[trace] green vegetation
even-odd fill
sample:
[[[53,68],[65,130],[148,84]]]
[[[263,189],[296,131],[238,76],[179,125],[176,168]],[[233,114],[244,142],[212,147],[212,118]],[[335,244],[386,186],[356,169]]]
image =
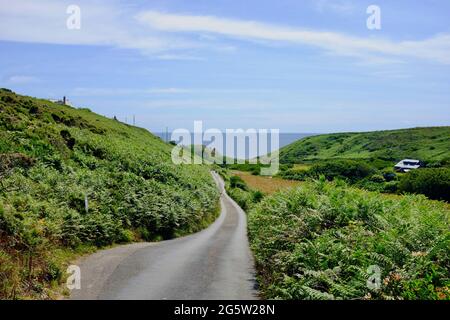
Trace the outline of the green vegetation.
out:
[[[426,169],[414,170],[401,177],[398,187],[400,192],[424,194],[431,199],[450,201],[450,168],[428,168]]]
[[[296,167],[280,172],[279,176],[284,179],[301,181],[316,180],[323,176],[330,181],[337,179],[342,180],[357,187],[371,191],[378,191],[388,193],[398,193],[398,184],[399,174],[395,173],[392,168],[379,169],[384,167],[383,162],[374,162],[379,164],[378,169],[373,163],[369,164],[363,160],[337,159],[327,160],[319,161],[306,167],[300,167],[300,170]]]
[[[293,169],[286,171],[280,173],[280,176],[296,180],[304,180],[308,178],[318,179],[322,174],[326,179],[331,180],[338,178],[344,179],[354,183],[376,173],[376,169],[373,167],[363,162],[351,160],[333,160],[335,161],[320,162],[311,166],[308,170],[301,170]]]
[[[282,149],[280,153],[282,164],[278,175],[284,179],[305,181],[299,186],[266,196],[254,197],[253,192],[242,180],[235,177],[230,178],[228,192],[238,204],[248,212],[249,220],[248,224],[250,241],[255,257],[261,291],[265,298],[294,299],[450,299],[450,212],[447,204],[430,200],[422,195],[407,195],[411,193],[423,194],[432,199],[449,201],[450,175],[450,127],[441,127],[376,132],[324,135],[305,138]],[[419,158],[427,168],[412,171],[406,174],[393,172],[394,163],[404,158]],[[226,168],[250,172],[253,176],[258,174],[259,166],[245,164],[230,166]],[[376,289],[366,284],[378,267],[381,273],[379,277],[381,288]],[[383,194],[379,192],[400,194],[395,196]]]
[[[230,187],[233,188],[239,188],[245,191],[248,191],[248,188],[246,184],[241,177],[237,176],[238,175],[234,175],[230,177]]]
[[[246,163],[242,164],[237,164],[236,162],[235,164],[233,160],[228,160],[225,164],[221,165],[224,168],[226,168],[230,170],[233,170],[245,172],[249,172],[253,175],[260,175],[262,168],[267,168],[270,166],[268,165],[264,165],[260,163],[255,164],[251,164],[246,161]],[[294,167],[293,166],[292,164],[282,164],[278,167],[280,171],[285,171],[290,169]]]
[[[243,210],[249,210],[254,204],[259,202],[263,199],[264,195],[263,193],[257,190],[251,190],[242,178],[236,175],[233,175],[230,177],[225,176],[226,186],[227,192],[236,202]]]
[[[423,196],[411,196],[393,197],[349,187],[341,181],[329,183],[324,178],[314,183],[306,183],[297,188],[277,193],[264,199],[248,211],[249,221],[249,235],[257,266],[261,291],[265,298],[298,299],[450,299],[450,212],[445,204],[427,199]],[[381,289],[370,289],[367,283],[377,266],[381,272]]]
[[[282,167],[279,176],[286,179],[303,181],[310,179],[317,179],[323,174],[328,180],[341,179],[355,186],[371,191],[377,191],[389,193],[422,193],[433,199],[448,200],[448,186],[450,182],[447,171],[432,170],[422,173],[407,174],[400,184],[399,180],[404,175],[393,172],[394,165],[399,161],[406,158],[420,159],[425,168],[450,168],[450,127],[442,127],[419,128],[373,132],[328,134],[308,137],[295,142],[285,147],[280,150],[280,162],[294,167],[288,168]],[[431,181],[425,184],[425,176]],[[423,182],[412,182],[413,178]],[[306,168],[298,168],[299,164]]]
[[[226,169],[218,167],[217,172],[221,175],[225,182],[225,186],[227,194],[245,211],[250,210],[255,204],[260,202],[264,198],[264,194],[258,190],[252,190],[247,184],[240,176],[231,174]]]
[[[396,194],[409,193],[423,194],[432,199],[450,201],[450,168],[422,168],[405,173],[395,173],[392,168],[379,169],[361,160],[335,159],[336,160],[319,161],[305,169],[298,169],[294,168],[279,172],[279,176],[285,179],[303,181],[316,180],[323,176],[330,181],[337,179],[343,180],[352,185],[370,191],[377,191],[387,193],[398,193]]]
[[[143,239],[148,240],[166,239],[200,230],[217,216],[218,192],[206,166],[173,165],[170,156],[171,146],[143,129],[130,126],[95,114],[86,109],[76,109],[33,98],[18,95],[8,90],[0,89],[0,298],[53,298],[56,294],[56,286],[64,280],[65,264],[79,253],[90,252],[97,247]]]
[[[432,166],[441,166],[449,164],[450,154],[450,127],[432,127],[428,128],[418,128],[388,131],[382,131],[358,133],[347,133],[327,134],[308,137],[297,141],[285,147],[280,150],[280,162],[289,164],[315,160],[344,159],[366,159],[370,162],[383,160],[392,162],[407,158],[419,159]]]

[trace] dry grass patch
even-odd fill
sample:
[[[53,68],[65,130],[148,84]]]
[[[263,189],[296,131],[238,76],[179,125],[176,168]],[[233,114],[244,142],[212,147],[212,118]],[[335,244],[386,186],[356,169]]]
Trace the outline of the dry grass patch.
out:
[[[281,190],[298,186],[303,182],[299,181],[294,181],[281,179],[276,177],[256,176],[248,172],[236,171],[231,172],[238,176],[245,181],[245,182],[251,189],[260,191],[266,194],[272,194],[280,190]]]

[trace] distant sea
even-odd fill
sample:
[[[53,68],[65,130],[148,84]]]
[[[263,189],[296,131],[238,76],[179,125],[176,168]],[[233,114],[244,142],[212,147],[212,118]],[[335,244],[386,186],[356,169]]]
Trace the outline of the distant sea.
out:
[[[281,148],[303,138],[310,136],[317,135],[313,133],[279,133],[279,148]],[[235,157],[243,159],[244,158],[253,158],[257,156],[261,156],[261,154],[250,154],[248,143],[246,143],[245,150],[237,150],[236,145],[234,149],[234,153]],[[154,132],[152,133],[159,137],[164,141],[168,141],[167,142],[171,140],[171,133],[169,130],[168,134],[165,132]],[[269,143],[268,149],[271,151],[274,151]],[[194,135],[192,132],[191,136],[191,140],[194,141]],[[224,132],[224,144],[226,143],[225,134]],[[203,144],[207,144],[209,142],[203,142]],[[225,154],[225,150],[221,153]],[[269,142],[271,137],[268,137]],[[232,156],[228,154],[227,156]]]

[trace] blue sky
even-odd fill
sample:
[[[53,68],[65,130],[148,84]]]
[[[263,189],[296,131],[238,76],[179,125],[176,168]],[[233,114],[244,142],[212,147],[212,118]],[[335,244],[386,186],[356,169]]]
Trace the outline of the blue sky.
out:
[[[74,105],[89,108],[101,114],[130,120],[135,114],[138,125],[156,131],[179,128],[192,128],[194,120],[204,120],[204,128],[274,128],[286,132],[318,132],[361,131],[426,126],[450,125],[450,2],[443,0],[418,1],[312,0],[248,0],[244,1],[214,0],[90,1],[0,0],[0,85],[28,95],[47,98],[58,98],[66,94]],[[81,30],[70,30],[66,27],[67,5],[76,4],[81,8]],[[368,30],[366,8],[373,3],[381,8],[381,30]]]

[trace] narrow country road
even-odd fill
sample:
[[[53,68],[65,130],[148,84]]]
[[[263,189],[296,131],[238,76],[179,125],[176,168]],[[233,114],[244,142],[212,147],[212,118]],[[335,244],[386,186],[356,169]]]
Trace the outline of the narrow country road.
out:
[[[225,193],[223,180],[215,173],[211,173],[221,192],[221,214],[213,224],[201,232],[181,238],[155,243],[138,243],[101,251],[87,257],[78,264],[81,270],[81,289],[72,291],[71,299],[194,299],[228,300],[233,299],[257,299],[254,276],[253,259],[249,248],[246,230],[246,215],[238,205]]]

